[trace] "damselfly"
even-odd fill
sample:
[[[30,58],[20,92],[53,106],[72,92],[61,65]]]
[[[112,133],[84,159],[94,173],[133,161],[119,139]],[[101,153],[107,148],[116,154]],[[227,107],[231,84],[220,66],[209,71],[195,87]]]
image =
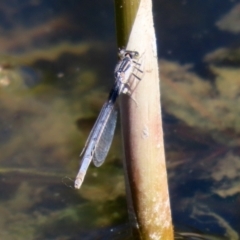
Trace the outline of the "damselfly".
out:
[[[138,52],[122,49],[118,51],[120,60],[117,65],[114,72],[115,81],[114,85],[109,94],[108,100],[104,104],[87,140],[85,146],[80,155],[80,157],[83,155],[80,165],[80,168],[75,180],[75,188],[79,189],[81,186],[85,176],[88,168],[92,160],[93,160],[94,165],[98,167],[102,165],[105,159],[111,145],[116,125],[117,117],[117,112],[114,105],[118,96],[122,93],[126,94],[131,92],[130,91],[128,83],[131,76],[135,76],[139,81],[141,79],[134,73],[134,69],[142,73],[139,67],[140,64],[135,61],[136,57],[138,56]]]

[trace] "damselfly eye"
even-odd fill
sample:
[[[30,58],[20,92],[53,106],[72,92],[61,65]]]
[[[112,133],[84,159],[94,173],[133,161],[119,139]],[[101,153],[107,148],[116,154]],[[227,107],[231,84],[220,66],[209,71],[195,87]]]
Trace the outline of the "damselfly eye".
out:
[[[136,57],[140,55],[139,54],[138,52],[135,52],[135,55]]]
[[[124,58],[125,56],[126,51],[125,48],[121,48],[123,49],[119,49],[118,55],[120,59]]]
[[[115,78],[119,78],[121,74],[119,71],[116,71],[114,74]]]

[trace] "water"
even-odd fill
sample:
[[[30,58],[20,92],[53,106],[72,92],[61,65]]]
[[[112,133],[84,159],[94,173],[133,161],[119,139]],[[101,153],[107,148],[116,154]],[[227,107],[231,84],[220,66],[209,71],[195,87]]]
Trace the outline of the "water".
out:
[[[130,237],[123,177],[120,133],[118,128],[105,165],[98,169],[91,166],[80,192],[72,188],[79,161],[78,156],[112,84],[114,66],[117,60],[116,54],[113,6],[112,1],[106,0],[100,4],[87,1],[76,2],[42,1],[2,1],[0,12],[1,33],[0,56],[0,181],[0,239],[129,239]],[[182,233],[182,238],[195,239],[239,239],[239,185],[240,163],[238,146],[239,126],[239,51],[240,34],[236,29],[239,24],[231,11],[238,3],[234,1],[166,1],[154,1],[154,13],[158,42],[162,83],[161,87],[165,142],[172,213],[176,232]]]

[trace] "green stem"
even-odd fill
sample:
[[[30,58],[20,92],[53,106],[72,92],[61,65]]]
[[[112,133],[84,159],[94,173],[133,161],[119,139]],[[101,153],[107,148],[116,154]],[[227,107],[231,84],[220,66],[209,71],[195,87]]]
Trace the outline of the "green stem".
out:
[[[117,36],[117,40],[119,48],[126,47],[127,45],[132,26],[136,16],[137,11],[139,6],[140,0],[115,0],[115,14],[116,22]]]

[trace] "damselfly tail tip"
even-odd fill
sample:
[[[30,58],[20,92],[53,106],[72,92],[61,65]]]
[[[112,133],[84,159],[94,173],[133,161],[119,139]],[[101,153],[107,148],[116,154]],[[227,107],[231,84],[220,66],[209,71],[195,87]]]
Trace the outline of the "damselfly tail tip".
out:
[[[80,189],[81,185],[82,185],[83,179],[79,177],[76,177],[74,184],[75,189]]]

